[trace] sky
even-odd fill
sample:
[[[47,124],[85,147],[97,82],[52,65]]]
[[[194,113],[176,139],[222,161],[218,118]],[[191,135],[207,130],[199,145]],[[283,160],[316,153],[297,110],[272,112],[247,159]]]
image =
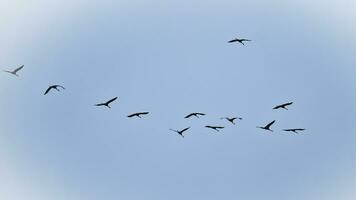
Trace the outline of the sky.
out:
[[[175,199],[316,200],[354,200],[356,184],[356,124],[356,85],[355,54],[356,50],[355,11],[356,2],[351,0],[325,1],[290,0],[253,1],[180,1],[144,0],[104,1],[40,1],[0,1],[0,36],[1,70],[10,70],[25,64],[18,77],[5,73],[0,74],[0,199],[5,200],[93,200],[104,199],[151,200]],[[48,86],[54,84],[62,84],[66,90],[43,95]],[[92,106],[118,96],[111,109]],[[141,119],[127,119],[128,114],[149,110],[149,115]],[[226,42],[236,37],[252,39],[245,46]],[[234,126],[219,118],[228,116],[244,117]],[[295,103],[287,110],[271,110],[275,105],[291,101]],[[189,112],[203,112],[207,115],[198,119],[183,119]],[[307,130],[299,135],[282,132],[283,128],[300,128]],[[184,139],[168,129],[181,129],[191,127]],[[257,129],[276,119],[272,133]],[[220,133],[205,129],[205,125],[226,126]]]

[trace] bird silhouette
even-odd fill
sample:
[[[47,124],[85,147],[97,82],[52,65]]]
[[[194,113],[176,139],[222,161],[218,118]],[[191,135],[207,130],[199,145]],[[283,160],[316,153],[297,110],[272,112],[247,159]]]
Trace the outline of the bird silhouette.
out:
[[[139,113],[134,113],[127,116],[129,118],[135,117],[135,116],[139,118],[141,118],[141,115],[146,115],[150,113],[148,112],[137,112]]]
[[[179,134],[180,135],[184,138],[184,137],[183,133],[189,129],[191,128],[189,127],[185,128],[181,130],[168,129]]]
[[[283,129],[283,131],[289,132],[293,132],[297,134],[300,133],[297,131],[303,131],[307,129],[299,128],[295,128],[293,129]]]
[[[227,117],[223,117],[219,119],[225,119],[229,121],[230,122],[235,125],[235,122],[233,122],[237,119],[241,120],[244,118],[238,117],[233,117],[231,118]]]
[[[269,128],[275,123],[275,120],[273,120],[273,121],[266,125],[267,126],[261,127],[257,126],[257,128],[259,128],[273,132],[274,131]]]
[[[4,70],[2,71],[15,75],[16,76],[20,76],[16,73],[19,71],[25,66],[23,65],[19,67],[12,71]]]
[[[236,38],[234,39],[233,39],[227,42],[230,43],[238,42],[241,43],[242,45],[246,45],[242,42],[248,41],[252,41],[248,39],[242,39]]]
[[[200,117],[198,116],[203,116],[207,114],[202,113],[194,112],[196,113],[191,113],[184,117],[185,118],[191,118],[189,117],[194,116],[198,118]]]
[[[50,90],[55,89],[55,90],[60,91],[58,88],[66,89],[62,86],[60,85],[51,85],[51,87],[50,85],[46,91],[45,91],[44,95],[46,95]]]
[[[288,102],[290,103],[286,103],[279,105],[276,106],[272,109],[277,109],[282,108],[286,110],[288,110],[286,107],[293,104],[293,102]]]
[[[219,129],[223,129],[225,127],[219,126],[210,126],[208,125],[204,127],[212,129],[214,130],[218,132],[219,132]]]
[[[108,105],[117,99],[119,97],[116,97],[104,103],[95,104],[94,106],[105,106],[109,108],[112,108]]]

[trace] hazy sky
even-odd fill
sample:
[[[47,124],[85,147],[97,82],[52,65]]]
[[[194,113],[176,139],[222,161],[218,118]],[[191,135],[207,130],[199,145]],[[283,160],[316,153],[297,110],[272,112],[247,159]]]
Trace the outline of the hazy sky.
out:
[[[215,199],[274,200],[354,200],[356,196],[356,124],[356,76],[355,63],[356,43],[355,0],[324,1],[292,0],[256,1],[175,1],[95,1],[2,1],[0,3],[0,37],[1,69],[13,69],[24,64],[19,78],[5,73],[0,73],[0,199],[5,200],[148,200]],[[93,107],[95,103],[105,101],[115,96],[120,97],[110,109]],[[42,95],[50,84],[62,84],[67,90]],[[218,118],[227,116],[240,116],[245,119],[235,126]],[[276,119],[273,134],[255,128]],[[150,115],[140,119],[127,119],[126,115],[140,111],[150,111]],[[244,46],[226,42],[236,37],[253,39]],[[307,128],[303,135],[285,133],[282,128]],[[273,105],[294,101],[289,110],[272,110]],[[167,129],[180,129],[191,126],[184,139]],[[208,115],[198,119],[183,119],[190,112],[203,112]],[[205,124],[227,126],[220,133],[204,128]]]

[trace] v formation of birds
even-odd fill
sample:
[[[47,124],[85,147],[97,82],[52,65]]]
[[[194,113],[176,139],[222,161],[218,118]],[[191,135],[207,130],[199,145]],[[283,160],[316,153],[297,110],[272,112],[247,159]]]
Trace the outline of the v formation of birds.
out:
[[[111,99],[100,103],[94,104],[94,106],[111,108],[111,104],[119,98],[115,97]],[[44,95],[46,95],[53,90],[60,91],[66,89],[60,85],[51,85],[45,90]],[[277,121],[273,120],[264,126],[257,126],[257,128],[267,131],[273,132],[272,125]],[[237,120],[242,120],[242,117],[223,117],[219,119],[225,120],[229,122],[235,126]],[[138,117],[136,118],[141,118],[144,116],[149,114],[151,112],[138,112],[134,113],[127,115],[128,118]],[[235,38],[227,42],[230,43],[235,43],[237,42],[245,46],[245,42],[249,42],[252,40],[240,38]],[[294,103],[289,101],[288,103],[284,103],[273,107],[274,110],[283,109],[288,110],[288,107]],[[204,113],[198,112],[190,113],[183,118],[187,119],[193,117],[198,118],[207,115]],[[9,70],[2,70],[5,72],[13,75],[19,77],[18,72],[24,68],[24,65],[21,66],[11,71]],[[184,134],[192,127],[187,127],[180,130],[172,129],[168,130],[178,133],[184,139]],[[290,128],[286,129],[282,131],[295,133],[297,134],[307,129],[303,128]],[[226,127],[223,126],[217,126],[207,125],[204,127],[218,132]]]

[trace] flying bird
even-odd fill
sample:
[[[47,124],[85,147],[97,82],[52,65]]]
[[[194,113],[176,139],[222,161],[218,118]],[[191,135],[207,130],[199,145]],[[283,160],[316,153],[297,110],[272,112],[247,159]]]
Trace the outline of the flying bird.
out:
[[[236,38],[234,39],[233,39],[227,42],[230,43],[238,42],[241,43],[242,45],[246,45],[242,42],[248,41],[252,41],[248,39],[242,39]]]
[[[181,130],[168,129],[179,134],[180,135],[184,138],[184,137],[183,133],[189,129],[191,128],[189,127],[185,128]]]
[[[191,113],[184,117],[185,118],[191,118],[189,117],[194,116],[198,118],[200,117],[198,116],[203,116],[207,114],[201,113]]]
[[[141,118],[141,115],[146,115],[150,113],[148,112],[140,112],[138,113],[134,113],[127,116],[129,118],[135,117],[135,116],[139,118]]]
[[[287,103],[275,106],[273,109],[277,109],[282,108],[286,110],[288,110],[286,107],[294,103],[292,102],[288,102],[290,103]]]
[[[16,69],[12,71],[4,70],[2,71],[15,75],[16,76],[20,76],[16,73],[19,71],[25,66],[23,65],[21,66]]]
[[[237,119],[240,120],[244,119],[240,117],[233,117],[231,118],[227,117],[223,117],[220,119],[225,119],[229,121],[230,122],[235,125],[235,122],[233,122]]]
[[[119,97],[116,97],[104,103],[95,104],[95,106],[105,106],[109,108],[112,108],[108,105],[117,99]]]
[[[275,120],[273,120],[273,121],[266,125],[267,126],[261,127],[257,126],[257,128],[259,128],[273,132],[274,131],[269,128],[275,123]]]
[[[212,129],[214,130],[218,132],[219,132],[219,129],[223,129],[225,127],[219,126],[209,126],[209,125],[204,127]]]
[[[50,90],[55,89],[55,90],[60,91],[58,88],[66,89],[62,86],[60,85],[51,85],[51,87],[50,85],[46,91],[45,91],[44,95],[46,95]]]
[[[303,131],[307,129],[300,128],[296,128],[294,129],[283,129],[283,131],[289,132],[293,132],[297,134],[300,133],[297,131]]]

